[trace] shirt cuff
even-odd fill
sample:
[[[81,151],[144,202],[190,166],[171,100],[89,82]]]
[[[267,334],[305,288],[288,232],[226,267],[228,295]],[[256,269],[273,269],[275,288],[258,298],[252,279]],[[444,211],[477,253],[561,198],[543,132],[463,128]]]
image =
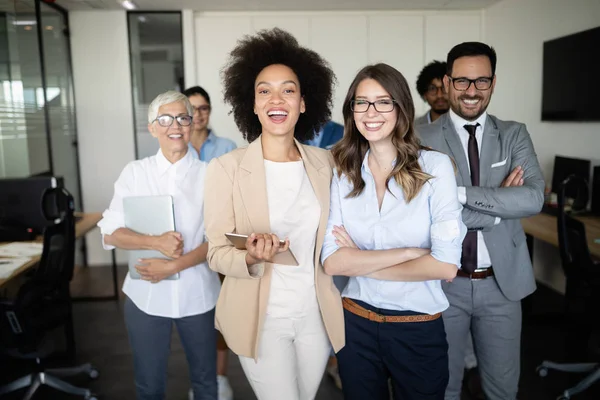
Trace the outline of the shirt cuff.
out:
[[[501,218],[499,217],[495,217],[495,220],[494,225],[498,225],[501,221]]]
[[[458,198],[459,202],[463,205],[465,205],[467,201],[466,191],[466,187],[459,186],[458,188],[457,186]]]

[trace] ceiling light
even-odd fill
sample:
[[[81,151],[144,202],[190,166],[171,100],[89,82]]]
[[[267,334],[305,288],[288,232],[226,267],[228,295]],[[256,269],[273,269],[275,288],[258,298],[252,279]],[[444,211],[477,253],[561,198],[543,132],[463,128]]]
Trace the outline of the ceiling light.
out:
[[[32,30],[32,27],[28,25],[23,28],[28,31]]]
[[[146,16],[139,16],[138,19],[139,22],[143,23],[147,22],[147,20]]]
[[[49,31],[53,30],[53,26],[46,26],[45,29]]]
[[[37,22],[34,20],[16,20],[12,22],[12,24],[17,26],[30,25],[35,25]]]
[[[137,6],[133,1],[129,0],[124,0],[120,2],[123,7],[128,10],[133,10],[137,8]]]

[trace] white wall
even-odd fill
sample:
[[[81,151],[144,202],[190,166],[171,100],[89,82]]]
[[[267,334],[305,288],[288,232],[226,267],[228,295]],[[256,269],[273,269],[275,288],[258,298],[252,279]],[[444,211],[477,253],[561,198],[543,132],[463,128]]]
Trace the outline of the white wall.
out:
[[[541,122],[541,115],[543,42],[552,39],[600,26],[600,0],[505,0],[484,10],[484,40],[494,47],[498,54],[497,83],[489,111],[502,119],[515,120],[526,123],[533,140],[546,181],[551,183],[554,155],[559,154],[578,157],[599,159],[600,151],[600,123],[563,123]],[[560,268],[558,248],[536,240],[534,263],[537,278],[560,291],[564,289],[564,278]],[[585,90],[586,84],[582,82],[581,90]]]
[[[588,29],[600,26],[600,0],[505,0],[484,11],[485,41],[494,47],[498,54],[497,79],[496,89],[489,110],[503,119],[511,119],[526,123],[531,134],[546,180],[550,181],[555,154],[580,157],[597,158],[600,151],[600,123],[562,123],[541,121],[543,42]],[[580,90],[585,90],[585,81]]]
[[[126,13],[122,11],[74,11],[69,14],[78,135],[84,210],[89,211],[102,211],[107,208],[113,193],[113,186],[125,164],[134,159],[134,141],[132,97]],[[110,264],[110,253],[102,249],[99,232],[96,228],[88,237],[88,260],[90,264]],[[120,255],[119,260],[127,259]]]
[[[196,13],[195,39],[196,45],[197,83],[209,92],[213,106],[211,125],[217,134],[231,138],[240,144],[244,142],[228,111],[231,109],[222,102],[222,87],[219,73],[226,61],[228,54],[241,36],[266,28],[279,27],[292,33],[300,43],[313,49],[330,62],[338,80],[332,119],[342,123],[341,105],[350,84],[358,70],[370,63],[387,62],[403,73],[411,86],[418,115],[428,109],[415,91],[416,78],[423,66],[434,59],[445,60],[447,53],[454,44],[470,40],[482,40],[482,11],[457,11],[433,12],[429,11],[391,12],[356,12],[202,13]]]

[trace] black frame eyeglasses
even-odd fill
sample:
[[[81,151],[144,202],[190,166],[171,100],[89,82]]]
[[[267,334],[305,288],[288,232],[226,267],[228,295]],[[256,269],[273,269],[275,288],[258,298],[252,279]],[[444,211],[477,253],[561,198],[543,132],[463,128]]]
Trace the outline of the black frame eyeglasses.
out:
[[[182,115],[174,116],[166,114],[162,114],[164,115],[157,116],[153,122],[157,121],[159,125],[163,127],[170,127],[176,119],[179,126],[186,127],[191,125],[193,121],[193,117],[189,115]]]
[[[199,111],[197,112],[203,113],[210,112],[211,110],[211,106],[209,105],[203,105],[199,106],[193,106],[194,111]]]
[[[437,86],[433,84],[432,84],[428,86],[425,92],[426,94],[431,95],[437,95],[437,94],[440,90],[443,95],[445,93],[445,89],[443,85],[441,86]]]
[[[386,99],[376,100],[374,103],[366,100],[361,99],[357,100],[350,100],[350,108],[352,112],[359,113],[364,113],[368,112],[369,108],[373,106],[375,110],[380,113],[388,113],[393,111],[396,105],[396,101],[392,99]]]
[[[475,79],[470,79],[463,77],[458,77],[456,78],[452,77],[448,77],[452,84],[455,90],[462,91],[467,91],[474,83],[476,90],[488,90],[491,88],[493,81],[493,76],[489,77],[479,77]]]

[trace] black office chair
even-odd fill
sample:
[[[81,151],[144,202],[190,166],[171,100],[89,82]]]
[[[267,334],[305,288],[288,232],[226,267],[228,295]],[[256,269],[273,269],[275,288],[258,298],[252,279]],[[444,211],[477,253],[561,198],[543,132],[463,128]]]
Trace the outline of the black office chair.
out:
[[[587,181],[572,175],[564,180],[558,194],[558,208],[557,225],[561,262],[566,280],[565,301],[565,310],[567,319],[568,331],[566,346],[568,357],[584,359],[588,348],[588,343],[597,320],[596,315],[600,305],[600,265],[593,261],[588,247],[585,226],[581,221],[575,219],[565,212],[565,193],[569,190],[575,188],[577,194],[587,193]],[[576,385],[566,390],[559,396],[557,400],[568,400],[572,396],[585,390],[593,384],[600,381],[600,363],[557,363],[549,361],[543,361],[537,369],[539,375],[545,377],[550,369],[567,372],[590,373]],[[587,200],[581,197],[575,200],[575,209],[581,209]]]
[[[0,396],[28,387],[24,400],[30,400],[41,385],[46,385],[63,392],[81,396],[88,400],[96,400],[90,390],[74,386],[58,378],[84,373],[95,379],[99,373],[89,364],[69,368],[45,369],[41,362],[52,353],[45,340],[47,333],[61,327],[65,329],[68,353],[74,356],[74,340],[72,320],[72,311],[69,284],[73,274],[75,245],[75,228],[73,212],[73,198],[66,190],[59,188],[47,193],[44,199],[45,212],[49,220],[57,222],[45,229],[43,251],[39,266],[33,275],[20,288],[14,301],[0,301],[0,345],[10,357],[36,361],[35,372],[0,387]]]

